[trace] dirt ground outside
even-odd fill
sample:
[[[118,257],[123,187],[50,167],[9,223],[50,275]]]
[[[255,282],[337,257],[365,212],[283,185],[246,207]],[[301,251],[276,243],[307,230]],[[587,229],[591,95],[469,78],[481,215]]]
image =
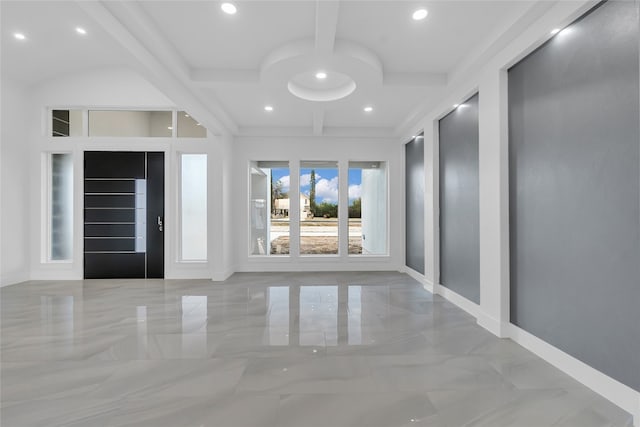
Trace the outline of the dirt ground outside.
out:
[[[300,254],[338,254],[338,218],[315,218],[300,222]],[[271,254],[290,254],[289,220],[279,219],[272,219],[271,236],[272,234],[271,247]],[[362,254],[361,225],[361,220],[358,218],[349,218],[349,254]]]
[[[300,247],[300,254],[338,254],[338,237],[323,236],[321,237],[305,237],[301,238]],[[290,240],[288,236],[281,236],[271,242],[271,254],[289,254],[290,246]],[[361,254],[362,252],[361,237],[349,237],[349,254]]]

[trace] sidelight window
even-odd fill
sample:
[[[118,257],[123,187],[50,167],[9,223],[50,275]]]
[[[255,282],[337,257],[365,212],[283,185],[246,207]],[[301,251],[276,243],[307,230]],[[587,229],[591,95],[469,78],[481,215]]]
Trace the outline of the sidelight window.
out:
[[[48,211],[49,241],[47,258],[51,261],[66,261],[72,259],[73,247],[73,158],[71,153],[51,153],[48,157]]]
[[[348,232],[349,236],[349,255],[359,254],[366,255],[385,255],[387,251],[387,187],[386,162],[349,162],[349,177],[348,196],[349,206],[348,210],[349,222]]]
[[[250,221],[251,225],[250,234],[250,255],[288,255],[290,251],[290,180],[289,163],[285,161],[259,161],[250,163]]]
[[[185,261],[207,261],[207,154],[181,154],[181,191],[180,195],[181,221],[181,259]]]

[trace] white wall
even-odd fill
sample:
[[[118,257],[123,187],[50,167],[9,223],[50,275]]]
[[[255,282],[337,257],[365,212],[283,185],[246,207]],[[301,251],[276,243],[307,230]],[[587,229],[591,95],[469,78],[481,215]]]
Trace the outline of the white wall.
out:
[[[339,256],[279,256],[269,257],[249,256],[249,239],[248,196],[249,192],[248,169],[250,161],[281,161],[285,160],[290,162],[291,188],[297,188],[299,177],[299,161],[322,160],[338,160],[340,173],[339,178],[340,193],[339,208],[339,217],[347,219],[348,213],[348,181],[347,174],[349,161],[387,161],[387,172],[389,176],[389,206],[399,206],[402,198],[403,175],[401,171],[401,153],[393,140],[370,138],[297,137],[241,137],[234,140],[232,201],[233,211],[233,219],[234,263],[236,271],[284,271],[399,270],[402,264],[402,225],[403,217],[401,211],[390,210],[389,225],[389,256],[347,256],[347,221],[342,221],[340,225],[341,247]],[[291,237],[291,252],[296,254],[299,227],[293,222],[290,229]],[[291,206],[290,217],[294,218],[299,215],[299,206],[294,202]]]
[[[236,213],[233,204],[235,187],[234,183],[235,173],[233,159],[233,146],[234,142],[231,137],[222,137],[219,142],[221,153],[216,159],[216,169],[222,173],[221,179],[216,179],[217,191],[210,201],[212,208],[209,212],[215,212],[222,215],[222,221],[210,223],[216,230],[214,234],[215,238],[218,242],[215,247],[218,251],[213,259],[215,267],[213,277],[214,280],[224,280],[234,273],[235,260],[233,254],[237,244],[237,233],[235,232],[236,222]]]
[[[28,142],[25,134],[26,126],[25,117],[28,92],[16,82],[3,79],[1,83],[2,101],[1,99],[0,175],[0,286],[21,282],[29,279],[29,226],[27,213],[29,209],[29,202],[28,191],[30,178],[26,167],[28,152]]]
[[[223,239],[213,237],[222,234],[223,213],[213,201],[223,198],[223,176],[225,159],[229,163],[229,140],[218,136],[185,139],[165,138],[132,138],[86,137],[52,138],[48,136],[47,107],[72,108],[114,108],[150,110],[175,108],[169,99],[135,72],[119,68],[107,69],[67,76],[43,83],[31,89],[25,142],[29,148],[27,163],[31,178],[29,196],[30,209],[22,212],[30,212],[29,225],[31,231],[29,259],[31,278],[36,279],[82,279],[83,272],[83,150],[125,151],[161,151],[165,153],[165,278],[209,278],[224,274],[226,264],[217,262],[216,256],[222,256]],[[179,262],[179,225],[178,221],[179,157],[181,153],[203,153],[208,155],[209,175],[208,230],[209,262]],[[46,230],[45,195],[46,171],[41,168],[43,155],[50,152],[69,152],[74,154],[74,256],[70,262],[48,262],[43,254]]]
[[[564,27],[592,7],[596,2],[582,1],[558,2],[551,7],[523,32],[504,43],[504,47],[482,61],[469,64],[455,72],[446,89],[447,96],[431,111],[412,127],[405,130],[401,143],[408,141],[412,135],[424,128],[425,144],[425,276],[421,277],[426,287],[447,298],[476,317],[479,324],[498,336],[511,338],[569,374],[635,416],[635,423],[640,426],[640,393],[608,377],[556,348],[509,323],[509,226],[508,203],[508,155],[507,70],[550,37],[551,29]],[[438,225],[439,221],[438,166],[438,120],[449,112],[454,104],[460,103],[479,90],[479,111],[480,238],[480,305],[476,304],[439,285],[439,256]]]

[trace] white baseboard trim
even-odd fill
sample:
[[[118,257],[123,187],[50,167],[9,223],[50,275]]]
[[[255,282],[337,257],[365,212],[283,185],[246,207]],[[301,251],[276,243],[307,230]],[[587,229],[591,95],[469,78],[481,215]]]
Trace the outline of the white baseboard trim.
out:
[[[186,280],[205,279],[210,278],[211,274],[209,270],[195,270],[191,271],[187,270],[173,270],[170,275],[165,275],[165,279],[170,280]]]
[[[424,289],[433,294],[434,294],[434,288],[433,283],[429,280],[422,274],[410,268],[405,266],[400,272],[404,273],[408,275],[417,281],[422,285]]]
[[[480,310],[477,317],[477,323],[484,328],[493,334],[500,338],[510,338],[510,323],[501,322],[493,317],[488,315],[484,311]]]
[[[477,319],[480,318],[481,310],[479,305],[471,301],[451,290],[445,287],[440,284],[434,286],[434,293],[442,296]]]
[[[640,427],[640,393],[597,370],[539,338],[512,324],[510,324],[510,339],[527,349],[567,374],[626,411],[633,414],[635,426]]]
[[[613,403],[634,416],[634,426],[640,427],[640,393],[610,377],[526,331],[512,324],[498,321],[482,311],[480,306],[439,284],[434,286],[435,293],[442,296],[477,319],[477,324],[500,338],[509,338],[518,344],[527,349]],[[407,270],[407,274],[411,275],[411,271]]]
[[[49,271],[38,271],[32,274],[30,280],[48,281],[51,280],[84,280],[82,274],[72,270],[51,270]]]
[[[433,294],[434,292],[434,286],[432,281],[425,279],[422,287]]]
[[[17,273],[13,273],[3,274],[0,278],[0,287],[3,287],[16,284],[30,280],[28,274],[20,272],[15,272]]]
[[[409,267],[405,266],[399,271],[405,273],[417,281],[422,284],[425,289],[433,293],[433,284],[427,280],[423,274],[416,271]]]
[[[218,272],[214,272],[211,279],[212,281],[219,282],[227,280],[229,277],[235,273],[233,270],[226,270],[228,271]]]

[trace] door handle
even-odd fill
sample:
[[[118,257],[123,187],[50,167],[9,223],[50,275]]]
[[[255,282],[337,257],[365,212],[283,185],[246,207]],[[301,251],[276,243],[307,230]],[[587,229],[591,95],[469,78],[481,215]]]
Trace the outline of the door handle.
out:
[[[163,230],[163,220],[161,216],[158,216],[157,219],[157,223],[159,231],[162,232]]]

